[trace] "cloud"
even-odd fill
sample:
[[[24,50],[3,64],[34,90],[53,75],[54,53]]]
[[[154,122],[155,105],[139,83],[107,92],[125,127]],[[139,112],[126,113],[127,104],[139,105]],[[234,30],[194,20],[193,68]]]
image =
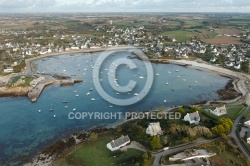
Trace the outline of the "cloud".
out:
[[[0,7],[3,8],[20,8],[25,7],[23,8],[33,6],[35,4],[35,0],[0,0]]]
[[[53,6],[57,3],[56,2],[55,0],[0,0],[0,8],[21,8],[38,7],[46,7]]]
[[[182,0],[83,0],[46,0],[0,0],[0,7],[1,11],[11,11],[11,9],[27,9],[27,11],[41,11],[45,10],[55,12],[131,12],[129,11],[136,12],[134,11],[141,12],[139,11],[146,12],[186,12],[184,11],[193,12],[210,12],[218,12],[229,11],[234,12],[245,11],[249,11],[250,5],[250,1],[244,0]]]

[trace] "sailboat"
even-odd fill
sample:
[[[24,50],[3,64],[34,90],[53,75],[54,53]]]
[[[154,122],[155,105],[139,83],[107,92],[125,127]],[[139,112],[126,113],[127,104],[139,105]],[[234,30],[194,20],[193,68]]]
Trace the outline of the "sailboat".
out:
[[[66,97],[63,101],[63,103],[67,103]]]

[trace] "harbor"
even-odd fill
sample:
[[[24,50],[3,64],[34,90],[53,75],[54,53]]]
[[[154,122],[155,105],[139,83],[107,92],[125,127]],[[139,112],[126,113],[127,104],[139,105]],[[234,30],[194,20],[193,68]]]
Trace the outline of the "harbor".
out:
[[[82,79],[72,79],[68,80],[50,80],[44,83],[41,83],[37,85],[31,90],[28,92],[28,96],[31,102],[36,102],[44,89],[45,88],[50,85],[55,84],[60,84],[60,86],[67,85],[72,85],[76,83],[79,83],[83,81]]]

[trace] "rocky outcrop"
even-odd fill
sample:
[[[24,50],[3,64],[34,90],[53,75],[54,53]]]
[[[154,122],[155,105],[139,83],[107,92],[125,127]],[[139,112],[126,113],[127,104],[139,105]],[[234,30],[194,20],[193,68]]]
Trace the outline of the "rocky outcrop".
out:
[[[27,96],[28,92],[33,88],[31,87],[9,87],[11,88],[5,87],[0,87],[0,97],[4,97],[17,96]]]

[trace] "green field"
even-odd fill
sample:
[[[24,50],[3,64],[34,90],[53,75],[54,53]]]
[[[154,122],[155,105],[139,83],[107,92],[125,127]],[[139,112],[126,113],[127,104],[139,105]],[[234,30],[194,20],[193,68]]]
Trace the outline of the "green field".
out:
[[[227,110],[227,114],[225,115],[219,116],[219,117],[214,115],[210,113],[205,111],[205,109],[213,109],[211,110],[215,109],[215,105],[214,107],[209,107],[203,108],[203,113],[209,117],[213,119],[217,120],[221,118],[229,118],[233,120],[235,120],[242,111],[244,111],[245,107],[244,105],[236,105],[232,106],[226,106]]]
[[[191,31],[183,30],[179,30],[175,31],[168,31],[161,34],[160,35],[164,36],[168,36],[174,38],[176,38],[177,42],[184,42],[191,39],[191,37],[193,37],[197,35],[198,35],[200,34],[196,32],[189,30]]]
[[[133,159],[142,155],[142,152],[137,150],[131,149],[130,149],[125,152],[118,151],[116,152],[111,152],[105,145],[113,139],[114,139],[111,135],[107,135],[102,137],[95,142],[87,142],[81,145],[80,145],[64,157],[61,158],[57,160],[52,164],[55,166],[83,166],[81,165],[88,166],[117,166],[121,164],[126,165],[130,165],[129,162],[133,161]]]
[[[191,27],[204,25],[202,23],[202,20],[186,20],[188,21],[184,21],[184,26],[187,27]]]

